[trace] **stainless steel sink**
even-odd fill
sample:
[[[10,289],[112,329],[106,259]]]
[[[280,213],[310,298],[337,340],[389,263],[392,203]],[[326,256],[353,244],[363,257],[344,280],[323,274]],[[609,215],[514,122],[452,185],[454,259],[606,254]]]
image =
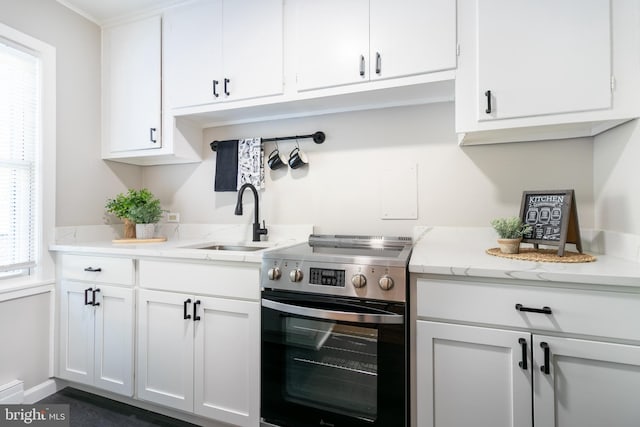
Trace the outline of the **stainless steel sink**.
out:
[[[263,247],[255,246],[233,245],[221,244],[212,245],[193,248],[196,249],[214,250],[223,251],[256,251],[261,250],[266,248]]]
[[[267,248],[269,246],[257,244],[229,243],[201,243],[196,245],[184,246],[181,248],[190,249],[212,250],[219,251],[223,251],[250,252],[262,250]]]

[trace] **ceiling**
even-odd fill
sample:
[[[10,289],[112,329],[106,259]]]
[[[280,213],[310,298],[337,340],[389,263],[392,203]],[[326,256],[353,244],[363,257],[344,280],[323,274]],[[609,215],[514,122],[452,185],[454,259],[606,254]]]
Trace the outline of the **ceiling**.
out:
[[[183,2],[186,0],[56,0],[61,4],[100,25],[122,18],[133,15],[160,9],[169,5]]]

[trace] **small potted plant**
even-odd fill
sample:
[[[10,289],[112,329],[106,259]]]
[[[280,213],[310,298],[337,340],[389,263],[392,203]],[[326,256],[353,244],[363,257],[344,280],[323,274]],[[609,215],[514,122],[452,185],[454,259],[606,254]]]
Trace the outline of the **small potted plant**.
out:
[[[508,217],[506,218],[498,218],[491,221],[491,224],[498,234],[499,238],[497,241],[500,247],[501,253],[514,254],[519,253],[519,247],[523,235],[531,231],[531,226],[529,225],[523,224],[521,218],[517,217]]]
[[[108,212],[122,219],[125,224],[124,238],[138,238],[140,239],[153,237],[155,225],[161,218],[163,211],[160,206],[160,202],[148,189],[144,188],[140,190],[129,189],[127,193],[121,193],[112,199],[108,199],[105,207]]]

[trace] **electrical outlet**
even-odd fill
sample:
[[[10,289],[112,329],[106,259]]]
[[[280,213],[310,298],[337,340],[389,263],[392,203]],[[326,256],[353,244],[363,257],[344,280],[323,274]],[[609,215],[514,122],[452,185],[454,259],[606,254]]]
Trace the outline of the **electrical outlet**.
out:
[[[167,215],[167,222],[170,223],[179,223],[180,221],[180,214],[178,213],[172,212],[168,212]]]

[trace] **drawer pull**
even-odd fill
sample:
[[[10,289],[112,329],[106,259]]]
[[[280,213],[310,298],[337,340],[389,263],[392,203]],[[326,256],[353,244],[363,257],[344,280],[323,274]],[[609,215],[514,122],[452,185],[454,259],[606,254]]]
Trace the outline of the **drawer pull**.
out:
[[[522,352],[522,358],[520,362],[519,363],[519,367],[523,369],[524,370],[528,370],[527,361],[527,340],[521,337],[518,341],[521,346]]]
[[[546,306],[540,309],[538,308],[534,308],[526,307],[521,304],[516,304],[515,306],[516,310],[520,311],[521,312],[527,312],[540,313],[550,315],[552,314],[552,311],[550,307]]]
[[[83,271],[90,272],[100,272],[103,270],[100,268],[87,267],[83,269],[85,270]]]
[[[549,367],[550,361],[550,351],[549,346],[547,342],[542,342],[541,341],[540,346],[544,351],[544,364],[540,368],[543,373],[547,375],[549,375],[550,371]]]
[[[187,305],[191,303],[191,299],[189,298],[185,300],[183,304],[183,317],[185,320],[190,319],[191,319],[191,315],[189,314],[187,314]]]

